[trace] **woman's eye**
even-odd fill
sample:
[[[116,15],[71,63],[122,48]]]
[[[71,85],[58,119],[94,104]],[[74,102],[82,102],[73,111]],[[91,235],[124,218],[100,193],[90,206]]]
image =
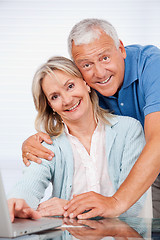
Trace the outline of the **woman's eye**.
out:
[[[53,95],[52,98],[52,100],[54,100],[58,98],[58,95]]]
[[[72,84],[69,84],[68,87],[70,89],[72,89],[74,86],[73,82]]]

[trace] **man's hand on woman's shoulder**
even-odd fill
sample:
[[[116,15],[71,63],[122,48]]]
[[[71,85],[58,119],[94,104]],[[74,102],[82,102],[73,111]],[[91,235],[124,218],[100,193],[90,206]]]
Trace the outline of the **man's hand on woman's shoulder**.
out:
[[[50,150],[44,147],[41,143],[44,141],[49,144],[52,144],[52,141],[49,135],[45,133],[41,132],[40,132],[31,136],[27,139],[26,139],[22,145],[22,155],[23,161],[26,166],[28,166],[30,165],[30,161],[33,161],[40,164],[41,162],[41,158],[48,160],[52,160],[53,156],[54,158],[54,153]]]

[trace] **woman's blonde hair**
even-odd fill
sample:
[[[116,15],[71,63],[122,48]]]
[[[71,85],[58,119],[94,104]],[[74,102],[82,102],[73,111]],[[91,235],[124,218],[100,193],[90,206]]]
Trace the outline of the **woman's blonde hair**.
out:
[[[53,111],[49,104],[47,99],[43,91],[42,86],[42,81],[46,75],[48,75],[53,76],[55,70],[59,70],[76,77],[81,78],[82,78],[82,76],[80,72],[74,63],[70,60],[64,57],[56,56],[58,57],[53,57],[51,58],[37,70],[33,79],[32,86],[32,91],[35,107],[38,112],[35,122],[35,127],[37,131],[44,131],[44,130],[51,136],[58,136],[62,133],[64,125],[60,115]],[[92,88],[90,94],[91,101],[93,105],[94,116],[96,120],[100,118],[103,122],[108,123],[106,116],[110,115],[107,110],[105,110],[99,107],[97,94],[96,93]]]

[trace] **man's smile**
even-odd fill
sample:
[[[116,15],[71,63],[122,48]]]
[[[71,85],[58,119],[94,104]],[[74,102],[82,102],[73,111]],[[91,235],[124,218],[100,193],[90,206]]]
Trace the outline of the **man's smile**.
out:
[[[99,84],[104,84],[110,81],[110,80],[112,76],[112,75],[105,80],[101,82],[96,82]]]

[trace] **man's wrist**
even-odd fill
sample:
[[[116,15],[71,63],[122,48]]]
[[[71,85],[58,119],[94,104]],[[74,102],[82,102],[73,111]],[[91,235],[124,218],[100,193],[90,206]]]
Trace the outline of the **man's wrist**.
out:
[[[122,198],[124,199],[119,198],[119,197],[117,193],[116,193],[111,197],[114,199],[115,203],[115,207],[116,217],[120,216],[122,214],[126,211],[127,211],[129,207],[128,207],[126,199]]]

